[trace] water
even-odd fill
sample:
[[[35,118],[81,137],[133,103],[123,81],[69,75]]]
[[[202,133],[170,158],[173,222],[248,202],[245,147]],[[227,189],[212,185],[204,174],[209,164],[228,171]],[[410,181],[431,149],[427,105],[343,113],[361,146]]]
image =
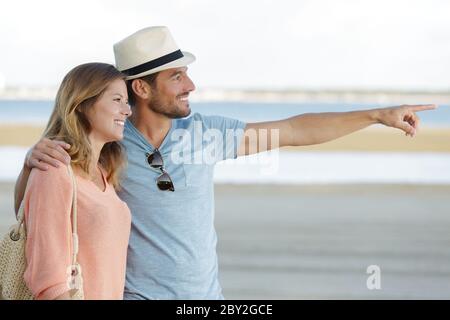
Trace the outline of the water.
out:
[[[239,119],[248,122],[255,122],[281,119],[304,113],[313,112],[339,112],[380,107],[385,106],[377,104],[352,104],[330,103],[263,103],[241,102],[195,102],[191,103],[192,111],[201,113],[207,115],[220,115]],[[53,108],[53,101],[12,101],[0,100],[0,124],[10,123],[11,124],[27,124],[46,125]],[[450,105],[442,105],[436,110],[420,113],[423,125],[429,127],[450,127]]]
[[[387,106],[376,104],[352,104],[330,103],[256,103],[230,102],[216,102],[212,103],[197,103],[192,105],[192,110],[203,114],[210,115],[216,114],[240,119],[247,122],[255,122],[273,120],[277,120],[305,113],[316,112],[342,112],[383,107]],[[421,112],[419,116],[422,120],[422,124],[432,127],[450,127],[450,105],[441,105],[438,109],[431,112]]]

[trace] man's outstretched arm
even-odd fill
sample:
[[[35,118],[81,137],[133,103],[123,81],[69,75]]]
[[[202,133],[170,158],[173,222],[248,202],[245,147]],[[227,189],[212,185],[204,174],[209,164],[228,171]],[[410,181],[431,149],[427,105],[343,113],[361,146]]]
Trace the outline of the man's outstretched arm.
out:
[[[273,149],[278,147],[289,146],[302,146],[319,144],[333,140],[378,123],[404,131],[406,135],[414,136],[418,129],[420,120],[415,112],[435,109],[437,105],[402,105],[404,106],[348,112],[312,113],[304,114],[278,121],[254,123],[248,123],[245,129],[245,133],[241,144],[238,151],[238,156],[248,155]],[[277,130],[279,135],[271,135],[271,130]],[[267,143],[261,143],[261,137],[267,139]],[[276,138],[279,141],[271,141]]]
[[[70,145],[62,141],[52,140],[45,138],[43,138],[27,152],[23,167],[15,185],[14,197],[15,201],[15,213],[17,214],[25,192],[28,179],[32,168],[36,168],[44,171],[48,170],[48,164],[57,167],[62,163],[69,164],[70,162],[70,157],[65,150],[70,148]]]

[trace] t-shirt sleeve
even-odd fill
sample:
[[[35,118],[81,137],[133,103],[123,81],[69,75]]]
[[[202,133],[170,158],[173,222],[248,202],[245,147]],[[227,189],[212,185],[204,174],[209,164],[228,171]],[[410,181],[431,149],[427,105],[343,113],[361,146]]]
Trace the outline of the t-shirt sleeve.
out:
[[[216,159],[218,161],[229,159],[235,159],[241,142],[244,135],[244,131],[246,126],[245,122],[236,119],[220,116],[211,116],[197,115],[201,118],[205,130],[204,137],[208,140],[215,140],[217,151],[218,151]]]
[[[50,167],[48,171],[33,169],[30,175],[26,192],[24,198],[24,209],[27,234],[26,247],[25,251],[27,263],[24,280],[36,299],[53,299],[70,290],[68,283],[68,268],[71,264],[71,247],[72,243],[71,232],[71,220],[72,184],[66,165],[59,168]]]

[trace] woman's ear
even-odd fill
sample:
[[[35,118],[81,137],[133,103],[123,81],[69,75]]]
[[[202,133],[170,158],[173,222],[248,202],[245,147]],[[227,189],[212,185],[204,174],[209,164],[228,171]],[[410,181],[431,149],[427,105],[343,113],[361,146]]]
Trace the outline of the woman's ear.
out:
[[[131,85],[132,89],[135,95],[141,99],[146,100],[150,98],[151,94],[150,86],[148,83],[141,79],[133,79]]]

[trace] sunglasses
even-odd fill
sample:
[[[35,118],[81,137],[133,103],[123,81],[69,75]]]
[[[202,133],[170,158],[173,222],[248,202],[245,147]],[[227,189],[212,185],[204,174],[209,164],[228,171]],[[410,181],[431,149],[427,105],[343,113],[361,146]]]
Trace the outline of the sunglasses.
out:
[[[150,166],[155,169],[159,169],[161,171],[161,175],[156,179],[157,187],[162,191],[175,191],[173,183],[168,173],[164,170],[164,166],[163,159],[158,149],[155,149],[155,150],[152,154],[146,153],[147,161]]]

